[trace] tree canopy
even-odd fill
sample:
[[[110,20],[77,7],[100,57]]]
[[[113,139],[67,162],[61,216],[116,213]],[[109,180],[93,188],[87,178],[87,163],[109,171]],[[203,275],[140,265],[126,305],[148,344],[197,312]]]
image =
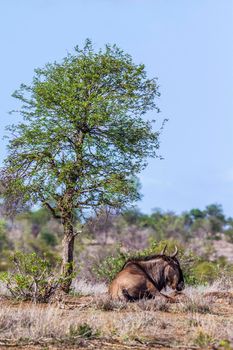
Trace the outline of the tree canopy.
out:
[[[156,151],[159,147],[158,132],[153,132],[152,123],[141,118],[149,110],[158,110],[154,99],[159,96],[157,79],[147,79],[144,64],[135,65],[131,57],[115,46],[106,45],[105,50],[94,51],[91,42],[87,40],[83,49],[75,47],[75,54],[68,54],[61,63],[47,64],[44,68],[35,70],[35,75],[30,86],[24,84],[12,95],[23,103],[19,112],[24,121],[8,128],[11,134],[8,147],[9,151],[1,177],[7,199],[17,198],[24,203],[41,203],[48,206],[57,217],[64,207],[83,209],[106,205],[114,207],[120,207],[129,201],[137,199],[139,195],[135,183],[135,175],[145,167],[148,156],[157,156]]]

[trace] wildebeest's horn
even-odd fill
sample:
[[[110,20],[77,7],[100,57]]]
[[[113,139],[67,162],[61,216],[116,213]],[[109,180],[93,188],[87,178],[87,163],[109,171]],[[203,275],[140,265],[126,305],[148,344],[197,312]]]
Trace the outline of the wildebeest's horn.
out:
[[[163,255],[164,255],[167,247],[167,244],[166,244],[160,254]]]
[[[173,258],[177,255],[178,251],[178,249],[176,245],[175,247],[175,252],[169,257]]]

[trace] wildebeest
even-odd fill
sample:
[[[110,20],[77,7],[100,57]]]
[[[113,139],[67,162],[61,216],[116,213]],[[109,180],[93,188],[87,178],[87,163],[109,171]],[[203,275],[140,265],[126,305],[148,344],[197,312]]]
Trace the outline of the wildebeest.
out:
[[[171,256],[165,255],[166,245],[160,254],[141,258],[131,259],[126,262],[119,273],[116,276],[109,287],[109,293],[112,299],[131,301],[137,300],[143,298],[152,298],[158,296],[167,297],[160,293],[160,291],[167,286],[177,291],[180,291],[184,289],[184,280],[182,271],[178,259],[176,258],[178,251],[176,246],[175,251]]]

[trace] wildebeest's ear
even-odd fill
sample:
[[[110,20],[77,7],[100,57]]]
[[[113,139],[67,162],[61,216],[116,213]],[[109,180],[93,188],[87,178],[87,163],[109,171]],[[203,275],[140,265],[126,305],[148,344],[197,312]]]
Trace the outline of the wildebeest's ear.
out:
[[[175,252],[171,255],[169,256],[172,258],[176,257],[177,253],[178,255],[178,249],[176,245],[175,247]]]
[[[167,243],[163,249],[160,254],[163,255],[164,255],[167,247]]]

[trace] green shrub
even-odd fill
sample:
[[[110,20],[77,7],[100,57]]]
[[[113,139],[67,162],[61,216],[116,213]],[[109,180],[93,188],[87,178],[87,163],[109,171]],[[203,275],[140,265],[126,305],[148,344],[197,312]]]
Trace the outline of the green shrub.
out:
[[[191,251],[187,251],[181,250],[178,257],[183,274],[185,283],[187,285],[196,285],[200,284],[200,281],[198,277],[195,273],[194,271],[194,267],[199,263],[200,259],[200,258]]]
[[[36,238],[38,239],[33,239],[29,236],[26,240],[26,248],[29,253],[35,252],[37,256],[42,258],[46,256],[46,259],[52,267],[56,267],[60,256],[56,247],[52,247],[47,243],[40,236]]]
[[[4,249],[8,249],[9,247],[9,240],[8,242],[6,231],[7,231],[6,224],[5,220],[1,219],[0,220],[0,251],[1,253]]]
[[[129,256],[129,255],[120,251],[120,247],[118,245],[116,249],[115,255],[107,256],[99,265],[95,264],[92,269],[93,273],[100,279],[109,282],[113,280],[115,276],[121,269],[125,262]]]
[[[41,258],[34,253],[29,254],[25,254],[21,252],[16,252],[10,259],[13,265],[13,269],[12,272],[3,272],[0,276],[0,281],[5,284],[8,289],[14,298],[25,300],[31,300],[35,302],[47,302],[61,284],[65,279],[60,275],[55,275],[52,270],[52,267],[49,261],[45,258]]]
[[[56,236],[52,233],[46,230],[42,230],[41,235],[40,233],[40,238],[49,246],[54,247],[58,244]]]
[[[186,284],[193,285],[204,285],[212,283],[220,278],[224,277],[228,279],[231,278],[233,271],[233,265],[227,262],[225,258],[221,257],[216,261],[206,261],[199,257],[195,257],[192,263],[187,264],[187,266],[181,264],[185,279]]]
[[[108,256],[99,264],[94,266],[92,270],[95,275],[102,280],[109,282],[111,282],[119,271],[121,270],[125,262],[129,259],[144,257],[151,255],[158,254],[162,251],[165,245],[167,244],[167,251],[174,251],[175,242],[171,241],[162,241],[158,242],[154,241],[151,241],[149,248],[143,249],[145,250],[136,251],[122,252],[119,244],[116,248],[115,255]],[[181,247],[180,249],[180,255],[182,261],[190,259],[190,255],[185,256],[184,251]],[[182,267],[182,262],[181,265]],[[187,265],[186,268],[187,270]]]
[[[227,239],[230,243],[233,243],[233,228],[230,228],[226,230],[225,229],[224,233]]]
[[[215,264],[217,263],[207,261],[203,261],[201,262],[200,262],[193,267],[193,274],[199,284],[204,284],[213,282],[218,276],[219,274],[219,265]]]

